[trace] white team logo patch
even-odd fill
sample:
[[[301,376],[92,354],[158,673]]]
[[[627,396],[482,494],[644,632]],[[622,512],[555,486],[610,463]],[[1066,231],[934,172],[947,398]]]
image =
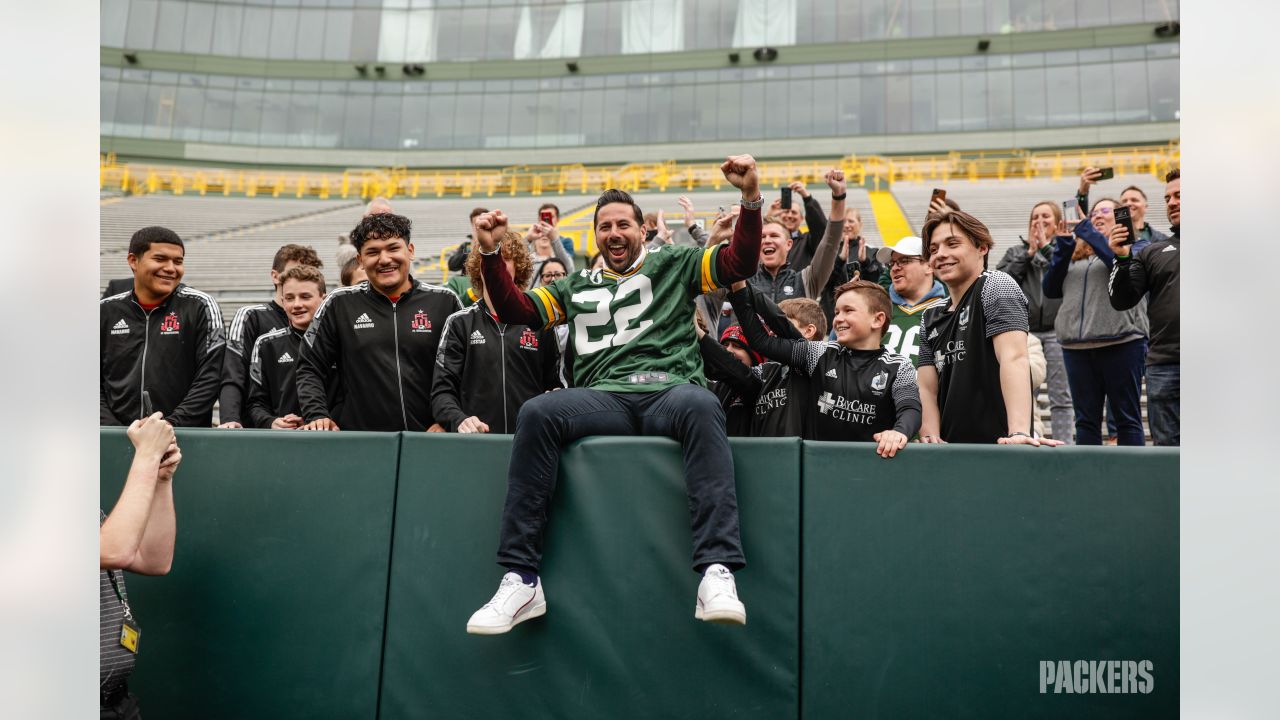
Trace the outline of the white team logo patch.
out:
[[[481,334],[479,330],[474,330],[470,337],[470,345],[482,345],[486,343],[485,337]]]
[[[294,362],[294,358],[286,351],[283,355],[278,358],[278,363],[290,363]]]
[[[831,368],[824,376],[835,379],[837,378],[837,374],[834,368]]]
[[[130,329],[124,319],[120,319],[113,327],[109,334],[116,335],[130,334]]]
[[[366,313],[362,313],[356,320],[353,329],[365,329],[374,327],[374,323]]]
[[[959,324],[962,328],[968,325],[970,317],[970,309],[967,305],[966,307],[962,309],[959,318]]]
[[[876,391],[883,391],[887,385],[888,375],[887,371],[882,371],[873,378],[870,384],[871,388]]]
[[[795,291],[792,285],[787,285],[783,287],[783,293],[790,295]]]

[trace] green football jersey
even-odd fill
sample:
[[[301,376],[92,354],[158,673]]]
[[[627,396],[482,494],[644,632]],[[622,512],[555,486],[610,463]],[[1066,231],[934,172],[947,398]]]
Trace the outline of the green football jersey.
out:
[[[947,297],[933,297],[924,299],[917,305],[894,304],[889,327],[883,341],[884,347],[893,353],[905,356],[910,360],[913,366],[918,366],[920,345],[921,319],[925,309],[939,303],[948,301]]]
[[[459,298],[463,308],[469,307],[479,299],[472,286],[469,277],[465,274],[456,274],[448,279],[444,285],[453,291]]]
[[[702,248],[668,245],[654,250],[644,250],[630,270],[621,274],[604,269],[578,271],[547,286],[528,291],[546,327],[568,323],[573,355],[573,386],[616,392],[653,392],[686,383],[706,384],[694,326],[695,298],[722,286],[714,265],[721,246]]]

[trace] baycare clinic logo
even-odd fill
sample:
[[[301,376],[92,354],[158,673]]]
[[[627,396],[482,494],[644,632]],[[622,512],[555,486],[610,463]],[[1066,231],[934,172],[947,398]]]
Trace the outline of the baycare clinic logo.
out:
[[[532,350],[536,351],[538,348],[538,335],[533,330],[526,328],[521,335],[519,341],[520,347],[527,350]]]
[[[425,311],[419,309],[414,315],[411,324],[411,330],[416,333],[431,332],[433,327],[428,315]]]
[[[169,312],[163,320],[160,326],[160,333],[163,335],[178,335],[181,326],[175,312]]]

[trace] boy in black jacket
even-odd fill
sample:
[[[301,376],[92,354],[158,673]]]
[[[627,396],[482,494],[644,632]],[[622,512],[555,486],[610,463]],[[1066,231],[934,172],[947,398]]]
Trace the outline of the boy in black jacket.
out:
[[[290,325],[266,333],[258,337],[252,349],[249,372],[250,386],[246,415],[251,427],[279,429],[297,429],[303,424],[295,377],[303,336],[326,293],[325,278],[318,269],[308,266],[294,266],[281,276],[282,305]],[[331,381],[328,395],[330,404],[336,403]],[[337,378],[335,373],[330,375],[331,380]]]
[[[736,285],[729,297],[753,347],[810,378],[809,391],[804,399],[794,398],[803,407],[807,405],[805,438],[820,440],[876,441],[878,455],[888,458],[906,446],[909,438],[919,429],[921,413],[914,369],[907,358],[886,351],[880,344],[890,321],[891,307],[887,293],[875,283],[855,279],[837,289],[834,328],[837,339],[835,343],[774,338],[765,334],[757,319],[751,296]]]
[[[479,301],[449,316],[444,323],[431,395],[432,411],[437,421],[449,432],[513,434],[519,408],[530,398],[564,386],[559,370],[559,349],[554,330],[540,330],[524,325],[507,324],[494,314],[482,277],[479,253],[472,252],[465,265],[473,289],[482,296]],[[516,285],[523,290],[529,286],[533,268],[527,245],[518,233],[509,232],[502,243],[500,252]]]

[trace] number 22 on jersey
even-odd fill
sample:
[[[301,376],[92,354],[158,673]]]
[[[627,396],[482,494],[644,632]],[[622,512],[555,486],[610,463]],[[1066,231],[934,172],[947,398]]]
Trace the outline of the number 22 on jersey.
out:
[[[653,324],[653,319],[638,320],[651,306],[653,299],[652,285],[649,276],[637,274],[612,287],[598,287],[575,293],[571,296],[571,302],[576,306],[595,305],[594,310],[579,309],[573,320],[574,351],[581,356],[589,355],[609,347],[620,347],[639,336]],[[630,300],[633,295],[638,296],[638,300]]]

